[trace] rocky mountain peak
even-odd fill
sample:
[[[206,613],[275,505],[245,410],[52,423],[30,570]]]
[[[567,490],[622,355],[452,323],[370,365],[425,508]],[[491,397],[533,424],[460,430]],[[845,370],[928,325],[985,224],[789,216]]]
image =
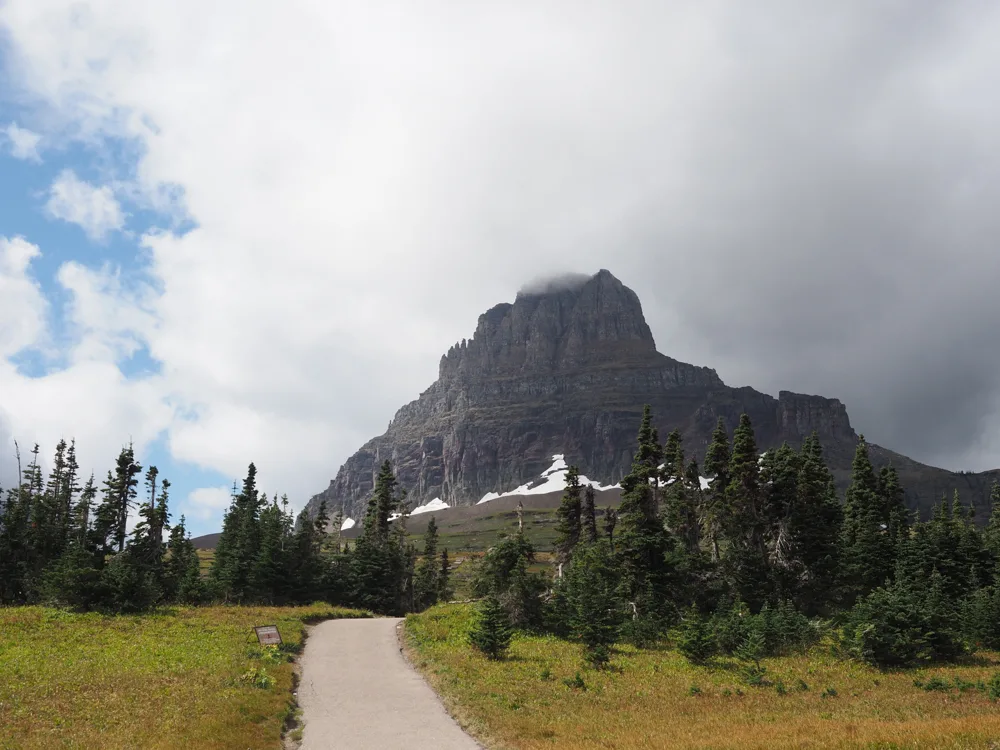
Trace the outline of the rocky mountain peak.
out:
[[[621,363],[656,356],[655,344],[637,295],[606,269],[591,276],[564,276],[528,285],[517,294],[514,303],[498,304],[480,316],[474,336],[452,347],[441,359],[439,373],[441,380],[472,380],[503,375],[557,373],[612,362]]]
[[[658,352],[637,295],[605,269],[591,276],[574,274],[526,284],[511,303],[498,304],[479,316],[474,336],[452,347],[440,360],[440,377],[415,400],[399,409],[384,435],[372,438],[344,463],[327,489],[314,496],[307,506],[314,514],[321,501],[355,519],[363,513],[381,462],[388,459],[415,506],[431,502],[464,505],[526,485],[549,466],[556,454],[602,485],[616,484],[629,470],[644,404],[650,404],[661,437],[676,429],[682,434],[686,456],[701,461],[719,419],[731,434],[743,413],[750,415],[761,450],[787,442],[794,447],[815,430],[840,488],[846,485],[857,440],[844,404],[836,399],[781,391],[777,399],[748,387],[728,387],[713,369],[679,362]],[[956,476],[872,445],[872,455],[877,464],[893,463],[900,471],[911,507],[925,509],[957,486],[978,506],[988,508],[989,476],[963,475],[958,486]]]

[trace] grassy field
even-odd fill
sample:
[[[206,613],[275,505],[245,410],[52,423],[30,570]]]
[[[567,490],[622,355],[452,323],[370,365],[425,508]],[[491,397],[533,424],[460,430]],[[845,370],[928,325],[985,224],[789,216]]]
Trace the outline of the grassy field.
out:
[[[153,615],[110,617],[93,614],[75,614],[39,607],[0,608],[0,749],[5,750],[70,748],[217,749],[281,748],[282,725],[289,711],[294,667],[285,653],[265,654],[257,645],[252,626],[275,623],[291,652],[301,644],[304,621],[365,615],[324,605],[297,608],[237,607],[173,608]]]
[[[1000,654],[987,654],[966,665],[886,673],[849,661],[841,661],[819,647],[808,655],[763,660],[770,686],[749,688],[737,677],[736,664],[722,660],[709,667],[694,667],[673,650],[639,651],[623,646],[614,657],[612,670],[601,672],[581,669],[580,646],[547,637],[516,637],[508,662],[492,663],[473,652],[465,640],[473,611],[471,606],[451,604],[407,617],[406,630],[410,657],[432,682],[460,721],[492,747],[524,749],[675,748],[1000,748],[1000,706],[976,683],[987,683],[1000,668]],[[572,684],[578,671],[585,687]]]

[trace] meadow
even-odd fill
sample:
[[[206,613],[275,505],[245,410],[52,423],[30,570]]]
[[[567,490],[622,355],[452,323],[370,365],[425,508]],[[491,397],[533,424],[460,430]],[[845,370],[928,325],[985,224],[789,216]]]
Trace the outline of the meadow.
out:
[[[111,617],[93,613],[80,614],[40,607],[0,608],[0,749],[5,750],[72,748],[145,748],[203,748],[243,750],[281,748],[283,729],[294,722],[292,657],[301,647],[305,623],[331,618],[369,616],[362,612],[319,604],[306,607],[171,607],[149,615]],[[277,624],[285,644],[282,649],[257,647],[253,625]]]
[[[583,669],[580,646],[549,636],[516,635],[507,660],[493,663],[472,650],[466,638],[475,610],[468,604],[448,604],[406,618],[406,639],[409,657],[437,689],[456,718],[491,749],[520,750],[692,748],[1000,748],[1000,704],[991,697],[988,683],[1000,669],[1000,654],[981,653],[967,663],[885,673],[853,661],[838,658],[826,643],[803,655],[763,659],[767,684],[753,688],[743,683],[735,660],[719,659],[706,666],[694,666],[669,647],[640,651],[627,646],[617,646],[610,670]]]

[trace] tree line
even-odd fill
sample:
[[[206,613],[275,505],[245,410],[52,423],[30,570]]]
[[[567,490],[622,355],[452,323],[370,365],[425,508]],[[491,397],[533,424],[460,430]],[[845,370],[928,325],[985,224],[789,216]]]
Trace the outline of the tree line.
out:
[[[844,501],[840,500],[816,434],[807,437],[798,450],[787,445],[759,454],[750,418],[744,413],[731,438],[720,418],[702,466],[685,458],[680,433],[674,430],[662,445],[646,406],[630,473],[623,480],[620,507],[604,511],[600,529],[592,488],[580,486],[578,469],[570,467],[559,515],[554,580],[529,570],[536,553],[522,532],[499,541],[483,558],[474,582],[475,593],[484,598],[472,640],[488,655],[501,657],[513,629],[522,628],[548,632],[583,642],[586,658],[597,666],[607,663],[614,643],[625,640],[640,646],[669,637],[696,663],[719,653],[744,656],[752,666],[764,655],[807,646],[827,632],[841,652],[884,667],[958,658],[980,647],[1000,649],[1000,484],[992,487],[993,514],[983,529],[975,523],[972,505],[964,506],[957,495],[943,499],[926,522],[906,510],[898,473],[890,466],[875,472],[864,437],[859,440]]]
[[[235,487],[212,562],[205,575],[183,518],[170,523],[169,484],[152,465],[143,472],[131,445],[124,447],[100,487],[92,474],[82,485],[74,442],[58,442],[48,478],[42,476],[37,444],[17,486],[8,490],[0,507],[0,604],[48,603],[80,609],[121,613],[145,611],[162,604],[241,603],[292,604],[321,600],[392,615],[420,610],[450,596],[448,550],[438,548],[437,525],[431,518],[420,556],[406,534],[406,502],[388,462],[383,463],[367,508],[362,535],[352,543],[340,538],[341,515],[331,521],[324,504],[315,519],[304,512],[293,518],[286,496],[270,498],[257,487],[257,470],[251,462],[241,488]],[[138,521],[129,532],[129,521],[137,512]]]

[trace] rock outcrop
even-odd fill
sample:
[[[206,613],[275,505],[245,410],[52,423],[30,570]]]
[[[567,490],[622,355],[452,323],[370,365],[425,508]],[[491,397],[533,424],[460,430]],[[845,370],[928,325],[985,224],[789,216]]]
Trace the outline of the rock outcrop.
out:
[[[719,416],[731,432],[744,411],[752,418],[761,451],[787,441],[794,446],[816,430],[840,486],[846,485],[857,438],[844,405],[839,400],[781,391],[777,399],[747,387],[729,388],[712,369],[683,363],[657,352],[637,295],[604,269],[594,276],[518,294],[513,304],[498,304],[480,316],[474,336],[453,346],[440,360],[438,381],[396,413],[385,434],[371,440],[346,461],[328,487],[309,501],[308,508],[315,512],[321,500],[355,518],[362,514],[380,463],[388,458],[414,506],[438,497],[451,505],[473,504],[488,492],[509,490],[535,478],[558,452],[592,479],[612,485],[628,472],[643,404],[651,404],[661,438],[677,427],[683,435],[686,454],[702,459]],[[944,493],[959,488],[965,500],[986,507],[990,483],[1000,472],[960,475],[923,465],[874,445],[872,456],[877,465],[892,461],[900,470],[911,506],[925,512]]]

